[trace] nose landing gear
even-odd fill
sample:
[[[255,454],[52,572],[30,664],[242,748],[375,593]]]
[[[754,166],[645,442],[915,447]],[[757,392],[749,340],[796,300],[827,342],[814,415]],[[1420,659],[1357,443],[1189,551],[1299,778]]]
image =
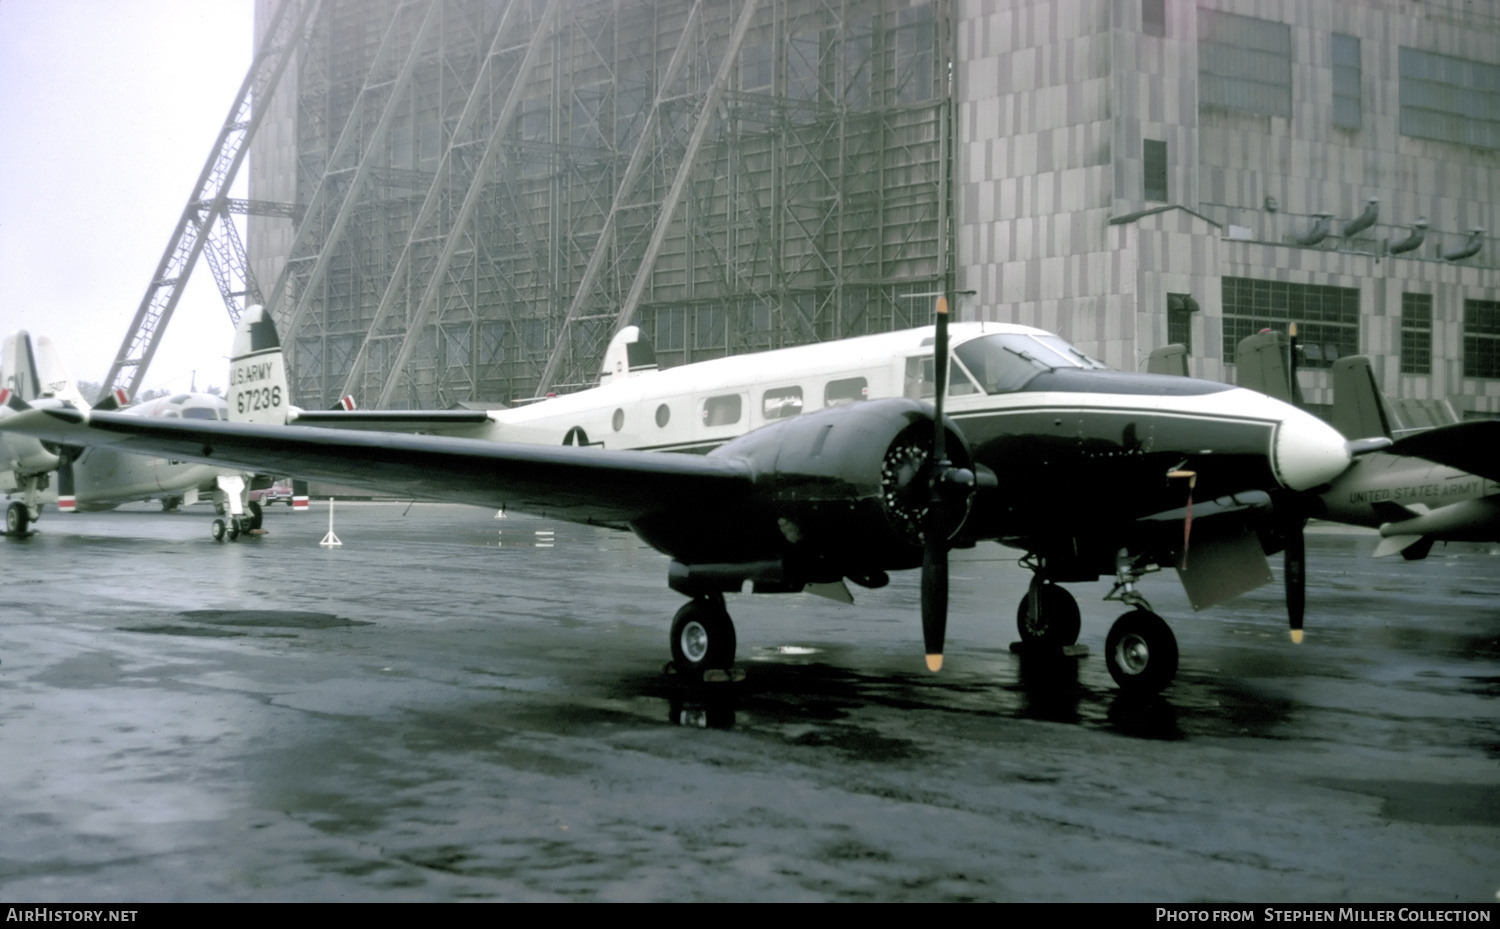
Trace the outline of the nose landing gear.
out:
[[[1167,623],[1152,610],[1146,598],[1135,589],[1135,584],[1147,570],[1141,560],[1122,548],[1116,558],[1117,582],[1106,600],[1115,599],[1135,608],[1123,614],[1115,621],[1106,637],[1105,658],[1111,676],[1123,691],[1136,694],[1157,694],[1173,681],[1178,667],[1179,653],[1175,637]]]

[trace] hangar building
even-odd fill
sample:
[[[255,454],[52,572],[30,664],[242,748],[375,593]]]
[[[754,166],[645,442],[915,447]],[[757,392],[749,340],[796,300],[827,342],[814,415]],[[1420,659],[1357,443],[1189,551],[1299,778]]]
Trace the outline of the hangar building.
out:
[[[935,292],[955,293],[964,316],[1039,324],[1126,370],[1169,340],[1188,344],[1195,375],[1232,380],[1238,338],[1296,321],[1304,334],[1308,399],[1327,403],[1327,364],[1352,352],[1370,354],[1390,395],[1448,399],[1467,416],[1500,411],[1500,11],[1491,3],[1456,0],[325,0],[315,8],[251,147],[251,200],[292,206],[249,217],[249,265],[290,344],[295,393],[309,407],[353,392],[365,406],[410,407],[513,400],[591,384],[609,336],[623,324],[641,325],[664,365],[922,324]],[[259,0],[256,32],[264,35],[280,0]]]

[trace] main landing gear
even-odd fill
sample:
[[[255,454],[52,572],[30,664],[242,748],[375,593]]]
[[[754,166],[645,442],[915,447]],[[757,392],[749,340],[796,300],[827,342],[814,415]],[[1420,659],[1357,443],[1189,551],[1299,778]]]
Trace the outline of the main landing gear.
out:
[[[210,529],[215,542],[235,541],[242,535],[260,529],[263,519],[263,512],[258,502],[252,501],[247,504],[245,516],[231,516],[227,522],[222,518],[215,519]]]
[[[1017,628],[1023,647],[1063,648],[1076,643],[1081,627],[1080,611],[1076,601],[1069,592],[1044,577],[1042,572],[1038,567],[1027,594],[1020,602],[1017,612]]]
[[[29,525],[40,515],[38,506],[35,514],[23,501],[11,501],[6,510],[6,533],[13,537],[21,537],[27,534]]]
[[[708,671],[727,671],[733,664],[737,644],[735,630],[721,594],[713,593],[696,597],[683,606],[676,614],[671,625],[670,642],[673,664],[678,674],[694,679],[701,679]]]
[[[1177,670],[1179,655],[1175,637],[1167,623],[1152,610],[1147,600],[1135,588],[1135,584],[1146,570],[1141,561],[1122,549],[1116,557],[1117,583],[1106,599],[1116,599],[1134,608],[1117,618],[1106,637],[1105,652],[1106,664],[1112,677],[1123,691],[1141,694],[1157,694],[1172,682]]]

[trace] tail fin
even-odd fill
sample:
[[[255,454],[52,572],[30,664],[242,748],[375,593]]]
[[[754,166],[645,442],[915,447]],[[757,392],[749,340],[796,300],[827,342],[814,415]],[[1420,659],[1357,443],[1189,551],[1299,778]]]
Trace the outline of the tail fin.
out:
[[[266,424],[285,424],[289,419],[290,402],[284,356],[274,322],[262,306],[254,305],[245,310],[235,334],[226,399],[230,421]]]
[[[1186,377],[1190,376],[1186,346],[1180,343],[1173,343],[1156,348],[1148,355],[1146,369],[1148,373],[1173,375]]]
[[[89,404],[79,391],[76,383],[66,370],[51,339],[46,336],[39,336],[35,344],[35,352],[43,395],[70,402],[80,409],[89,409]]]
[[[26,330],[19,330],[5,337],[0,353],[0,370],[4,377],[4,388],[12,392],[17,398],[28,403],[37,399],[42,395],[43,389],[34,354],[31,338]]]
[[[1393,419],[1389,406],[1375,382],[1371,362],[1367,356],[1357,355],[1340,359],[1333,364],[1334,399],[1331,424],[1349,439],[1380,437],[1393,438]]]
[[[621,330],[611,341],[606,350],[600,376],[600,386],[657,368],[657,363],[652,344],[644,337],[639,327],[630,326]]]
[[[1303,405],[1301,390],[1296,378],[1292,354],[1294,350],[1291,337],[1280,331],[1265,330],[1242,340],[1237,346],[1235,360],[1237,368],[1236,381],[1238,386],[1254,390],[1299,407]]]

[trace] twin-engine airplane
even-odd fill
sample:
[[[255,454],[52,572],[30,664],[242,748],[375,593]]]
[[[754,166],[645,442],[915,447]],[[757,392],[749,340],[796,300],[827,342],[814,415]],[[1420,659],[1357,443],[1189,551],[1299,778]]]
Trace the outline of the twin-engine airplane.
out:
[[[16,433],[0,433],[0,492],[15,497],[6,508],[6,530],[11,535],[25,535],[30,524],[40,517],[43,503],[55,502],[61,512],[110,509],[124,503],[161,499],[166,509],[196,502],[201,491],[211,493],[217,503],[238,514],[243,500],[244,476],[213,465],[124,452],[114,448],[89,448],[48,443]],[[5,379],[0,391],[0,420],[35,407],[90,408],[66,372],[51,341],[43,335],[34,341],[23,329],[6,337],[0,350],[0,371]],[[123,392],[105,398],[96,411],[119,410],[121,415],[170,419],[223,420],[228,417],[224,399],[208,394],[188,393],[147,401],[121,410]],[[258,520],[258,512],[252,508],[251,524]]]
[[[1288,404],[1215,382],[1110,371],[1053,334],[1028,327],[977,322],[951,327],[941,300],[937,326],[645,372],[632,334],[610,346],[601,387],[453,425],[504,440],[286,425],[290,406],[275,325],[258,307],[246,310],[236,337],[228,397],[233,422],[159,421],[66,407],[8,416],[0,430],[60,443],[106,446],[347,484],[410,497],[512,508],[582,523],[627,528],[670,558],[668,584],[690,598],[672,621],[670,644],[676,668],[689,676],[732,665],[737,641],[722,595],[749,586],[757,593],[847,592],[846,579],[866,587],[883,586],[890,571],[922,568],[922,626],[930,670],[941,667],[946,623],[949,550],[989,539],[1020,549],[1035,579],[1017,611],[1023,641],[1051,646],[1071,644],[1080,632],[1077,604],[1059,584],[1115,575],[1113,597],[1131,606],[1106,637],[1106,665],[1121,688],[1155,693],[1172,681],[1177,665],[1176,637],[1135,588],[1143,573],[1176,565],[1196,608],[1270,581],[1260,534],[1282,545],[1302,521],[1277,517],[1276,497],[1325,485],[1350,465],[1350,447],[1334,429]],[[652,454],[642,447],[711,449],[701,455]],[[415,414],[372,413],[409,428]],[[1300,639],[1301,608],[1292,611],[1294,638]],[[601,446],[620,440],[637,449]]]

